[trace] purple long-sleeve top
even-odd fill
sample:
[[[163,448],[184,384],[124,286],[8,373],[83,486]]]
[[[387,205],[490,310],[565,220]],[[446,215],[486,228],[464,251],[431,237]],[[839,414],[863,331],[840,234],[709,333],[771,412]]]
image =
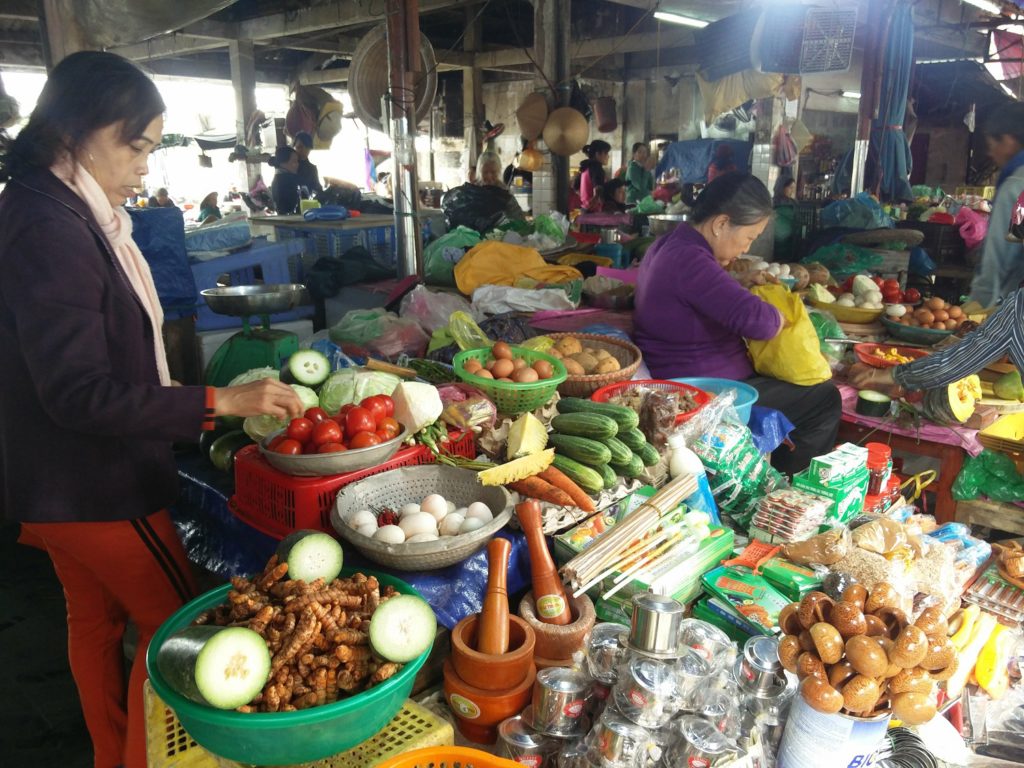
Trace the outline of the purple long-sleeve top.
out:
[[[692,227],[684,224],[654,243],[642,261],[638,274],[634,320],[636,341],[653,376],[663,378],[697,376],[744,380],[754,374],[743,339],[769,340],[781,329],[782,319],[778,311],[743,287],[718,264],[706,239]]]

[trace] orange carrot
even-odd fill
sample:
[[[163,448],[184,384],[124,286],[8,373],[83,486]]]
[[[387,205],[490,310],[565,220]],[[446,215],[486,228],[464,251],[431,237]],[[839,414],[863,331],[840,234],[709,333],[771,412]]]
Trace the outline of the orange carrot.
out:
[[[586,512],[592,513],[597,510],[592,498],[570,478],[554,466],[550,466],[537,476],[569,495],[574,505]]]
[[[506,486],[524,496],[548,502],[560,506],[573,506],[573,500],[568,494],[537,476],[532,476]]]

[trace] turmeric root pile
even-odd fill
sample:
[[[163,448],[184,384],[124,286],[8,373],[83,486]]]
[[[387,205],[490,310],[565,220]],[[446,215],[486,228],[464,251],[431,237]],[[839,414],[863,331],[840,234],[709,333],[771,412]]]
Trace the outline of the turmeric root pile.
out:
[[[381,588],[376,578],[358,573],[347,579],[336,579],[326,585],[322,579],[311,582],[287,579],[288,563],[279,563],[275,554],[262,573],[251,579],[232,577],[228,603],[200,615],[194,623],[248,627],[265,639],[272,657],[271,677],[263,690],[248,704],[237,708],[241,712],[289,712],[330,703],[380,684],[397,673],[403,665],[378,659],[371,650],[368,631],[372,614],[380,604],[397,594],[392,586]]]

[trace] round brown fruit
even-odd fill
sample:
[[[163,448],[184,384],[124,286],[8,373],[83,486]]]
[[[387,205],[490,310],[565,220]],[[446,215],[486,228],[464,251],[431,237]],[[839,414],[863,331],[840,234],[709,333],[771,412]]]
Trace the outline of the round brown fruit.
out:
[[[543,380],[551,378],[553,374],[553,366],[549,361],[541,359],[535,362],[532,367],[537,373],[540,379]]]
[[[492,355],[496,360],[505,359],[511,360],[513,357],[512,349],[507,343],[498,341],[491,348]]]

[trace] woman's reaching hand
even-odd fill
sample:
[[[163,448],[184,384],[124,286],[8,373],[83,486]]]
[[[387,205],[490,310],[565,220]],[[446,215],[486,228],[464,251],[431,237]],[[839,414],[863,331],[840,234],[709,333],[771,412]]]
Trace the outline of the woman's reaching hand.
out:
[[[848,376],[848,383],[858,389],[870,389],[895,397],[901,394],[902,388],[894,381],[892,368],[876,368],[859,363],[851,366]]]
[[[301,416],[304,410],[301,400],[290,386],[274,379],[268,378],[232,387],[215,389],[215,412],[217,416],[236,416],[243,417],[268,415],[280,420],[295,418]]]

